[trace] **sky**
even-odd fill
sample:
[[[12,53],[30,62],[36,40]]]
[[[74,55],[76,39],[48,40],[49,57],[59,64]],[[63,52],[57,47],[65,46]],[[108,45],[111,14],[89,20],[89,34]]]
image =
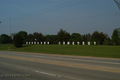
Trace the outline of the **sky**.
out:
[[[12,33],[17,33],[20,31],[25,31],[29,34],[32,33],[37,32],[41,33],[45,35],[49,34],[52,35],[56,35],[60,29],[61,29],[65,30],[71,34],[74,33],[79,33],[82,35],[88,33],[92,34],[95,30],[96,31],[102,32],[108,34],[109,37],[111,37],[114,29],[116,28],[120,28],[120,11],[114,0],[0,0],[0,35],[2,34],[6,34],[10,35]]]

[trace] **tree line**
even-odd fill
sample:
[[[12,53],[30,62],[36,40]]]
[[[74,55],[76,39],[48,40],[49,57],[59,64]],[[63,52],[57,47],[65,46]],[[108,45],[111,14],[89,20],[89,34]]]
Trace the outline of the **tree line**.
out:
[[[88,40],[89,41],[92,43],[95,42],[99,45],[120,45],[120,28],[117,29],[114,29],[111,37],[112,38],[108,37],[108,35],[102,32],[94,31],[91,35],[90,33],[82,35],[78,33],[73,33],[71,34],[65,30],[61,29],[58,31],[56,35],[42,35],[44,34],[37,32],[32,33],[34,34],[29,34],[25,31],[21,31],[15,34],[12,34],[12,36],[8,36],[7,34],[1,34],[0,39],[0,43],[3,44],[14,43],[14,42],[15,38],[18,42],[20,39],[17,39],[17,38],[20,38],[21,36],[22,42],[24,45],[27,40],[27,42],[31,42],[35,41],[38,42],[47,41],[45,42],[49,41],[50,44],[58,44],[59,41],[64,42],[62,41],[68,42],[66,41],[73,42],[73,40],[76,44],[78,41],[82,44],[83,40],[87,45]],[[16,39],[15,37],[16,37],[17,37]]]

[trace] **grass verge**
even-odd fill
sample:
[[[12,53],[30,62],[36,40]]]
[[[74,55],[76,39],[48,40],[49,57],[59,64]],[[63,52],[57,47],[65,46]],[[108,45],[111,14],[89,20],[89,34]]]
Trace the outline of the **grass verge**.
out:
[[[9,45],[11,48],[11,50],[22,52],[31,52],[40,53],[55,54],[67,55],[71,55],[86,56],[101,57],[117,58],[120,58],[120,46],[89,46],[85,45],[87,46],[77,45],[23,45],[23,47],[21,48],[15,48],[14,45],[10,44],[0,44],[0,50],[8,50]]]

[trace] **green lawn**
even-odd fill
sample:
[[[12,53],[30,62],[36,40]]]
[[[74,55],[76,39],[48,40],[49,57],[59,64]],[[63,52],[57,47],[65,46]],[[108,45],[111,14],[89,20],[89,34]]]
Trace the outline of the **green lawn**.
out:
[[[22,45],[25,47],[20,48],[16,48],[11,44],[0,44],[0,50],[8,50],[8,47],[11,46],[11,50],[13,51],[28,52],[42,53],[55,54],[70,55],[75,55],[84,56],[88,56],[103,57],[118,58],[120,58],[120,46],[89,46],[85,45],[87,46],[79,45]]]

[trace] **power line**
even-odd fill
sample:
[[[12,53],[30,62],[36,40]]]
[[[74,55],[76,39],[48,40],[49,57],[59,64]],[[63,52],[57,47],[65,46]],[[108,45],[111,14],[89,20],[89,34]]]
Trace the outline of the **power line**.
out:
[[[114,0],[117,5],[120,11],[120,0]]]
[[[53,11],[57,9],[57,10],[61,8],[66,6],[66,4],[67,2],[67,5],[71,5],[69,3],[73,1],[74,0],[66,2],[62,4],[62,3],[58,5],[53,6],[42,10],[41,11],[40,13],[35,13],[30,15],[24,16],[23,16],[19,18],[18,19],[28,18],[29,17],[36,16],[42,14],[47,13],[51,11]],[[16,20],[17,20],[17,19],[13,19]],[[72,4],[73,4],[73,3],[72,2]],[[65,5],[64,6],[64,4],[65,4]]]
[[[38,13],[32,12],[35,13],[30,15],[28,14],[24,14],[28,16],[21,16],[23,17],[17,16],[19,17],[15,19],[14,17],[12,20],[16,20],[30,17],[35,16],[42,14],[47,13],[51,11],[58,10],[59,9],[70,5],[70,7],[75,6],[82,4],[88,3],[92,1],[93,1],[95,0],[84,1],[86,0],[79,1],[72,3],[70,3],[74,1],[73,0],[69,1],[56,5],[53,6],[45,9],[40,10],[43,12]],[[51,8],[52,8],[52,9],[51,10]]]
[[[71,0],[63,3],[59,3],[61,4],[56,5],[43,9],[29,13],[21,15],[14,17],[11,18],[14,20],[21,19],[26,17],[33,16],[36,14],[40,14],[39,13],[39,12],[43,13],[41,11],[45,12],[43,11],[48,10],[55,7],[68,3],[73,2],[75,0]],[[8,18],[7,20],[9,20]],[[36,13],[36,12],[37,12],[38,13]],[[32,14],[33,13],[35,14]],[[30,14],[31,14],[31,15],[30,16]],[[6,20],[6,19],[5,18],[5,20]]]
[[[43,13],[44,13],[52,8],[54,8],[55,6],[55,8],[65,4],[68,4],[74,1],[75,0],[71,0],[63,3],[59,3],[61,4],[56,5],[43,9],[29,13],[25,14],[15,17],[12,18],[12,20],[15,20],[29,17],[42,14]]]
[[[89,18],[98,17],[111,15],[115,15],[120,12],[115,12],[117,13],[109,13],[97,15],[93,15],[89,16],[81,17],[74,18],[64,19],[52,21],[49,21],[38,23],[27,24],[25,25],[29,25],[40,24],[43,23],[41,24],[45,23],[60,22],[63,21],[74,20],[84,18]],[[22,25],[14,25],[17,26],[24,26]]]
[[[73,3],[72,1],[69,1],[64,3],[65,5],[64,5],[61,3],[62,4],[56,5],[54,6],[55,8],[51,10],[48,10],[51,9],[52,7],[51,8],[47,8],[45,9],[46,11],[44,12],[44,9],[43,9],[43,12],[40,13],[34,14],[33,15],[25,16],[17,19],[21,19],[26,17],[30,17],[35,15],[38,15],[43,13],[46,13],[59,8],[62,8],[66,6],[71,6],[72,7],[72,6],[76,6],[76,3],[77,5],[79,4],[79,5],[81,4],[81,5],[86,3],[92,2],[92,1],[95,1],[95,0],[84,1],[84,0],[81,1],[78,1]],[[47,21],[47,22],[42,22],[42,23],[59,22],[59,21],[66,21],[66,20],[75,20],[75,19],[88,18],[88,17],[99,17],[99,16],[106,16],[106,15],[111,15],[116,13],[101,14],[101,15],[92,15],[92,16],[78,17],[78,18],[69,18],[69,19],[56,20],[56,21]],[[32,23],[32,24],[40,24],[40,23]],[[27,24],[27,25],[31,25],[31,24]],[[69,4],[66,4],[66,3],[69,3]],[[80,2],[78,3],[78,2]],[[14,20],[16,20],[14,19]],[[71,3],[72,2],[72,3]],[[55,6],[56,6],[56,7]],[[13,20],[13,19],[12,19]]]

